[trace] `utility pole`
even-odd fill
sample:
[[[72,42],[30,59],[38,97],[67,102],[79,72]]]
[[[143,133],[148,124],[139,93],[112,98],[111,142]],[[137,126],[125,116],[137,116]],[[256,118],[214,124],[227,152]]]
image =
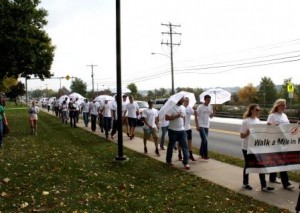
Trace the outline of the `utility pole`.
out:
[[[170,42],[167,40],[166,42],[162,41],[161,44],[162,45],[166,45],[170,47],[170,51],[171,67],[171,76],[172,92],[172,96],[175,93],[174,88],[174,76],[173,59],[173,46],[178,45],[178,46],[182,43],[173,43],[173,35],[181,35],[181,33],[178,33],[174,31],[174,28],[177,27],[182,27],[179,25],[174,25],[170,23],[168,24],[163,24],[163,23],[160,25],[169,27],[169,32],[162,32],[163,36],[164,34],[168,34],[170,37]]]
[[[95,65],[91,64],[92,65],[86,65],[91,67],[92,74],[91,72],[92,82],[92,91],[94,94],[94,75],[93,68],[99,65]]]

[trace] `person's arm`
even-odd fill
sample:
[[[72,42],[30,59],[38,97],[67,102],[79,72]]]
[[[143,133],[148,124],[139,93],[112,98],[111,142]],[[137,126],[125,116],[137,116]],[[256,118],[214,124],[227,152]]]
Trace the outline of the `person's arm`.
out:
[[[167,114],[165,115],[165,119],[169,121],[174,120],[178,118],[182,117],[180,113],[173,115],[172,116]]]
[[[241,131],[240,136],[241,138],[245,138],[249,136],[250,134],[250,130],[248,129],[247,128],[246,132],[242,133]]]

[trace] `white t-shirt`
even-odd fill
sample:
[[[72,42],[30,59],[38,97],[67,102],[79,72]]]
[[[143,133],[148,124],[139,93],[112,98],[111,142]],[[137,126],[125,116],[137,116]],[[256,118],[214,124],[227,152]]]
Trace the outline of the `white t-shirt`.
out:
[[[82,112],[89,112],[89,102],[85,102],[85,101],[80,104],[80,105],[82,108]]]
[[[200,104],[197,109],[198,125],[199,127],[208,128],[209,128],[210,120],[209,121],[210,117],[209,117],[213,112],[213,108],[210,104],[207,106],[203,104]]]
[[[102,108],[104,110],[102,111],[103,117],[111,117],[111,105],[109,103],[105,103],[107,104],[104,104]]]
[[[117,113],[118,115],[117,110],[117,102],[113,102],[111,106],[111,110],[114,111],[115,118],[113,119],[116,120],[118,119],[118,117]]]
[[[143,112],[142,117],[144,117],[147,122],[151,127],[152,125],[152,128],[157,128],[156,123],[155,124],[156,119],[158,116],[158,110],[154,108],[146,108],[148,109],[144,109]],[[147,129],[149,128],[146,124],[145,122],[144,124],[144,128]]]
[[[139,108],[138,104],[134,102],[135,103],[129,103],[126,105],[126,109],[128,113],[128,117],[133,118],[137,118],[137,114],[136,113]]]
[[[94,115],[98,115],[99,103],[97,102],[92,102],[92,104],[91,102],[89,106],[90,110],[90,114]]]
[[[194,113],[194,111],[192,107],[188,106],[184,109],[186,109],[185,124],[185,130],[189,130],[191,129],[190,122],[191,115],[195,114]]]
[[[254,118],[249,117],[245,119],[243,119],[242,124],[240,129],[240,133],[246,133],[248,129],[250,129],[252,125],[256,124],[260,124],[261,122],[258,118],[252,119]],[[242,148],[243,150],[247,150],[249,137],[248,135],[245,139],[244,137],[242,143]]]
[[[29,109],[29,115],[30,119],[38,120],[38,116],[37,115],[39,112],[39,108],[36,106],[31,106]]]
[[[184,131],[184,118],[180,117],[169,121],[169,129],[176,131]],[[167,113],[167,115],[171,116],[176,115],[179,113],[184,117],[186,115],[186,111],[184,106],[180,105],[182,106],[174,105]]]
[[[125,110],[126,110],[126,105],[129,103],[127,101],[123,101],[122,99],[122,115],[123,115]],[[128,111],[126,111],[125,115],[126,116],[128,116]]]
[[[275,112],[277,113],[273,113],[269,114],[267,121],[267,123],[269,123],[273,125],[284,124],[288,124],[290,123],[286,114],[285,113],[281,113]]]
[[[166,120],[164,116],[161,118],[161,127],[165,127],[169,126],[169,121]]]

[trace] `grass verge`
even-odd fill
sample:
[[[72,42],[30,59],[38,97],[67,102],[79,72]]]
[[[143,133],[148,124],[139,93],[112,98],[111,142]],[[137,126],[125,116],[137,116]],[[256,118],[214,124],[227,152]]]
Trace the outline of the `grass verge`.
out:
[[[162,163],[128,149],[124,148],[124,151],[131,159],[124,163],[117,163],[113,160],[117,153],[117,145],[106,141],[96,135],[79,128],[71,128],[67,125],[62,125],[56,117],[40,112],[39,119],[38,135],[30,135],[26,109],[7,110],[8,118],[11,132],[5,139],[4,149],[0,151],[0,208],[0,212],[35,212],[39,211],[50,212],[213,212],[288,212],[234,192],[188,173],[169,167]]]

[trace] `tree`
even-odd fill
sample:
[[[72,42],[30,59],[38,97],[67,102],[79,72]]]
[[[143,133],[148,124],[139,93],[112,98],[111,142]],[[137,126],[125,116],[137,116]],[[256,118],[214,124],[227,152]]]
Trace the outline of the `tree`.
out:
[[[4,79],[4,77],[28,77],[32,75],[41,79],[52,77],[50,70],[54,55],[54,51],[55,47],[51,44],[51,40],[43,29],[47,22],[45,18],[47,15],[47,11],[38,7],[40,0],[1,0],[0,3],[0,75],[0,81]]]
[[[264,108],[266,105],[267,104],[273,104],[277,97],[277,91],[275,85],[271,79],[271,78],[266,77],[262,77],[260,83],[258,93],[258,103],[263,104]]]
[[[280,98],[283,98],[287,100],[288,102],[289,98],[289,95],[287,89],[287,85],[288,87],[289,82],[292,82],[292,78],[287,78],[289,79],[284,79],[283,85],[282,86],[280,90],[278,95],[279,95]]]
[[[238,93],[239,100],[243,103],[249,104],[252,103],[257,103],[258,98],[257,95],[257,90],[251,83],[246,86],[240,89],[240,91]]]
[[[86,96],[87,90],[87,84],[84,82],[79,78],[75,77],[75,80],[72,81],[71,84],[70,88],[72,92],[75,92],[80,94],[84,96]]]
[[[0,80],[0,84],[1,92],[8,92],[12,86],[13,86],[17,85],[18,81],[16,78],[10,77],[5,77],[1,82]]]
[[[138,91],[137,86],[133,83],[130,84],[126,87],[131,91],[131,95],[136,99],[138,94]]]
[[[11,87],[10,88],[10,89],[6,94],[7,97],[14,99],[19,96],[23,96],[25,93],[25,85],[21,82],[19,81],[17,84]]]

